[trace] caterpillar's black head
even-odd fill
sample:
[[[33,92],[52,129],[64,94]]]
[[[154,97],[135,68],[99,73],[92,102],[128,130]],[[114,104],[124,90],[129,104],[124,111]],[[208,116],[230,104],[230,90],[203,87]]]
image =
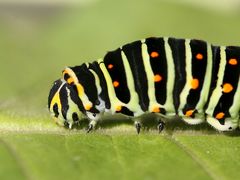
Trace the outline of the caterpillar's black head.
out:
[[[71,127],[74,123],[85,117],[85,113],[86,113],[84,109],[81,101],[78,97],[77,93],[73,86],[69,85],[65,80],[59,79],[54,82],[49,94],[48,101],[48,107],[51,114],[55,119],[58,124],[62,126],[67,126]]]

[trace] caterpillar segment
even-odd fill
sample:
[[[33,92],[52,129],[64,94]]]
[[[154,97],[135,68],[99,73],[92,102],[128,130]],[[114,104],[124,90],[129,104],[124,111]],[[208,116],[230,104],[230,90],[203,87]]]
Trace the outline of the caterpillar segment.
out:
[[[216,50],[217,62],[215,69],[217,75],[214,79],[215,83],[212,83],[214,87],[212,91],[210,96],[208,105],[206,109],[207,118],[207,122],[221,131],[225,131],[235,129],[238,127],[240,106],[240,97],[239,99],[240,93],[240,67],[239,63],[240,53],[240,48],[238,47],[229,46],[225,47],[226,46],[221,46]]]
[[[230,46],[214,46],[204,41],[199,40],[168,38],[149,38],[127,44],[113,51],[108,52],[103,58],[91,63],[85,63],[79,66],[65,68],[61,79],[54,82],[52,89],[50,91],[48,102],[50,111],[60,125],[67,125],[71,128],[73,124],[77,123],[84,117],[90,120],[87,132],[91,131],[105,112],[112,114],[120,113],[126,116],[131,117],[139,134],[141,127],[141,117],[147,113],[154,113],[158,115],[158,122],[157,129],[161,132],[167,119],[174,116],[178,116],[186,122],[190,124],[198,124],[206,121],[216,129],[222,131],[229,131],[238,128],[240,105],[240,47]]]

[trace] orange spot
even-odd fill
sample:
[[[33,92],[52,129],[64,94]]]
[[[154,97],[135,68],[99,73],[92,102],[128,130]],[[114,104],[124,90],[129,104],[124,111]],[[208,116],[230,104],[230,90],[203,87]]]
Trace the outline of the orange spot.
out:
[[[153,58],[157,58],[159,55],[159,53],[154,51],[152,52],[151,52],[150,56]]]
[[[233,90],[233,86],[231,84],[227,83],[226,82],[223,86],[223,92],[225,93],[229,93]]]
[[[160,112],[160,108],[158,107],[154,107],[152,111],[152,112],[159,113]]]
[[[63,75],[67,74],[67,71],[65,69],[63,72]]]
[[[203,59],[203,55],[200,53],[199,52],[196,56],[196,59],[201,60]]]
[[[193,112],[194,114],[194,110],[190,110],[186,111],[185,115],[189,117],[192,116]]]
[[[123,106],[117,106],[116,109],[117,112],[121,111],[122,107]]]
[[[162,77],[158,74],[157,73],[154,77],[154,82],[160,82],[162,79]]]
[[[114,87],[118,87],[119,86],[119,82],[118,81],[114,81],[113,84]]]
[[[233,58],[232,58],[227,62],[231,65],[237,65],[238,61],[237,63],[237,59]]]
[[[223,112],[218,113],[215,117],[215,118],[219,120],[223,118],[225,115]]]
[[[108,69],[112,69],[113,67],[112,63],[111,65],[110,63],[108,66]]]
[[[197,79],[192,79],[191,81],[191,85],[192,89],[197,89],[199,86],[199,80]]]
[[[67,83],[70,84],[74,82],[73,78],[71,77],[67,79]]]
[[[85,110],[89,110],[93,107],[92,106],[91,104],[87,104],[86,106],[85,104]]]

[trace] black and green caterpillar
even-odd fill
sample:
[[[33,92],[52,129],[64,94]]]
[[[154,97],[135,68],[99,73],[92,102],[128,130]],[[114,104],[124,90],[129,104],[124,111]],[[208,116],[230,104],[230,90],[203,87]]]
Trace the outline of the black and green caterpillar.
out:
[[[61,125],[67,125],[71,128],[73,124],[79,122],[83,117],[87,117],[90,121],[88,131],[92,130],[97,122],[104,112],[108,112],[112,114],[120,113],[133,118],[138,132],[140,131],[141,124],[140,120],[142,115],[146,113],[155,113],[159,115],[160,119],[167,119],[173,117],[178,116],[190,124],[197,124],[206,121],[215,128],[221,131],[227,131],[236,129],[239,125],[240,103],[240,47],[234,46],[214,46],[204,41],[191,39],[159,38],[148,38],[143,40],[130,43],[106,54],[104,58],[90,63],[85,63],[79,66],[65,68],[61,79],[55,81],[49,95],[48,102],[48,107],[51,113],[56,119],[57,123]],[[158,128],[161,131],[165,122],[159,121]]]

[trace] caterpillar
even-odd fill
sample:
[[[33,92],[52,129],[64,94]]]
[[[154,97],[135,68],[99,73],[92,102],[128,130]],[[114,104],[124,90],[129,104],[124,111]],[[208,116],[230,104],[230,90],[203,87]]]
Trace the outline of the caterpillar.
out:
[[[236,129],[239,123],[240,105],[240,47],[234,46],[216,46],[201,40],[191,39],[181,39],[169,37],[151,37],[124,45],[116,50],[107,52],[103,59],[99,59],[91,63],[84,63],[79,66],[65,68],[62,73],[62,78],[55,81],[50,91],[48,99],[48,108],[52,115],[60,125],[66,125],[70,127],[84,118],[89,118],[89,125],[86,132],[91,131],[105,112],[112,114],[120,113],[132,119],[139,134],[141,127],[141,116],[147,113],[155,113],[159,118],[158,128],[159,132],[163,129],[165,122],[172,117],[179,117],[189,124],[198,124],[206,121],[212,126],[220,131],[230,131]]]

